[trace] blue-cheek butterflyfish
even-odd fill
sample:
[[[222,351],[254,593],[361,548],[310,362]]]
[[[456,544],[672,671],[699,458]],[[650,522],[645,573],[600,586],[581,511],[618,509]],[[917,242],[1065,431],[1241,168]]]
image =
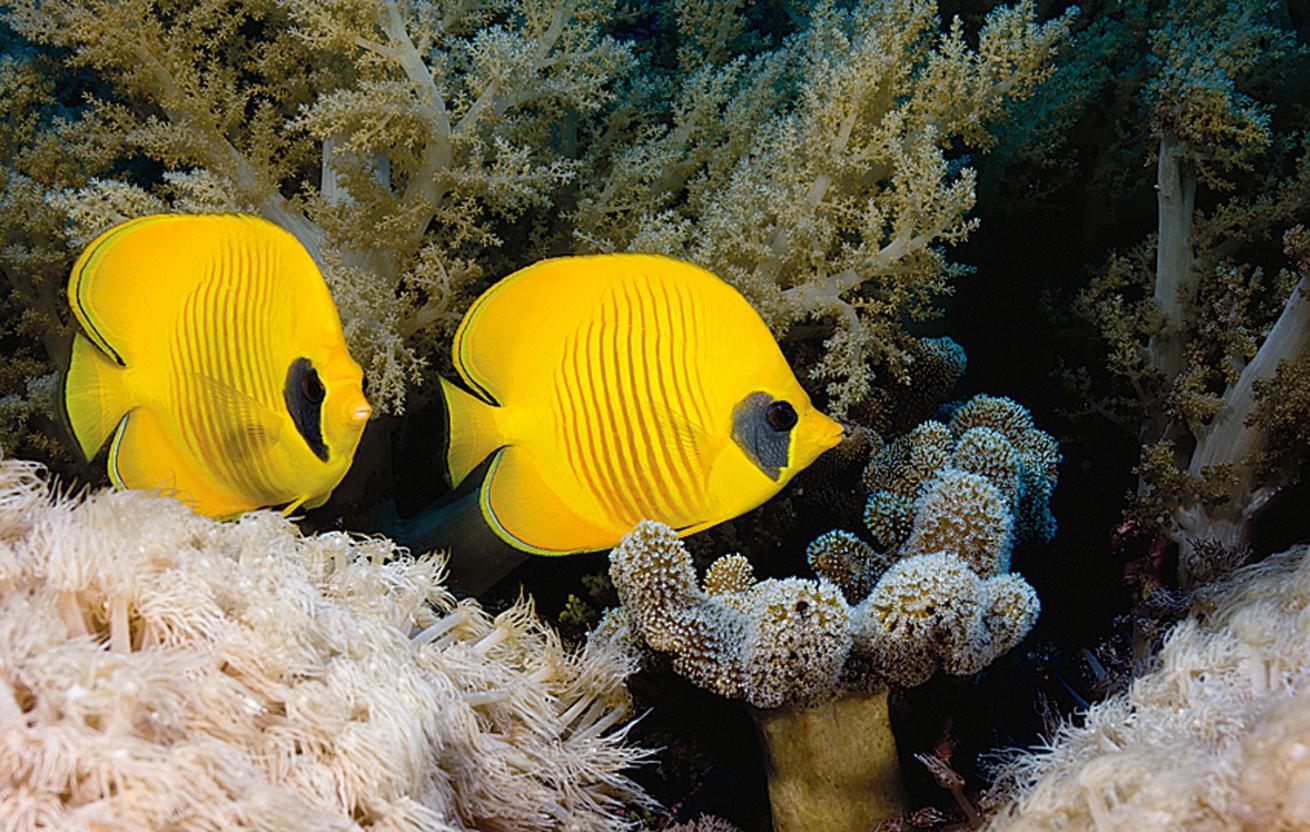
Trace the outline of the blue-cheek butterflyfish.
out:
[[[174,495],[205,515],[224,517],[264,506],[314,507],[323,503],[347,472],[371,410],[362,391],[362,370],[348,353],[339,316],[319,269],[293,234],[255,216],[156,214],[130,220],[103,232],[84,249],[72,268],[67,295],[81,330],[75,335],[64,383],[63,405],[80,450],[89,461],[113,434],[108,456],[108,475],[118,487],[150,489]]]
[[[466,498],[399,524],[402,540],[418,548],[452,547],[460,506],[477,509],[474,518],[515,550],[544,556],[609,549],[641,519],[664,521],[684,537],[757,508],[844,435],[841,426],[814,407],[760,316],[737,290],[706,269],[668,257],[640,253],[550,258],[519,270],[493,285],[473,303],[454,334],[452,363],[467,389],[441,379],[450,434],[446,461],[450,482]],[[482,478],[475,491],[462,483],[476,470]],[[455,546],[452,576],[459,582],[461,554]]]

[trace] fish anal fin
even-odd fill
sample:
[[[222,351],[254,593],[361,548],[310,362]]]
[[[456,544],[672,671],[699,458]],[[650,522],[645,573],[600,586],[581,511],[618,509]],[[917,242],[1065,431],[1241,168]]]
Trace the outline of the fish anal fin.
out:
[[[120,422],[109,451],[108,466],[109,475],[115,484],[123,488],[148,490],[174,497],[191,505],[197,512],[216,517],[226,517],[253,508],[214,489],[206,477],[200,475],[183,455],[179,453],[153,413],[149,409],[139,407],[127,413]]]
[[[499,450],[493,459],[481,488],[480,507],[485,521],[497,535],[515,548],[541,555],[560,555],[599,550],[613,546],[625,530],[607,529],[581,516],[555,492],[527,453],[512,446]]]

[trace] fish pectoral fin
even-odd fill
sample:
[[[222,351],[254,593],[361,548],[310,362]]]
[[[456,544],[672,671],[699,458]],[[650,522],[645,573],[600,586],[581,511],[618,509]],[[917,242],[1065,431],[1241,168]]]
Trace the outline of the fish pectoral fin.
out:
[[[236,450],[244,452],[257,452],[265,450],[277,442],[284,420],[268,405],[227,383],[204,374],[196,373],[191,376],[206,405],[218,418],[222,440]]]
[[[108,458],[108,472],[115,485],[124,488],[148,490],[174,497],[189,504],[198,512],[217,517],[234,515],[249,508],[218,492],[173,445],[154,413],[142,406],[130,411],[120,422],[110,447]]]
[[[615,545],[624,530],[609,530],[581,516],[554,490],[526,450],[510,446],[499,450],[493,458],[480,491],[480,506],[484,520],[499,537],[518,549],[541,555],[561,555],[605,549]]]
[[[699,426],[690,418],[676,411],[667,405],[649,402],[639,405],[653,415],[658,433],[666,445],[673,448],[680,448],[693,465],[693,475],[699,477],[704,475],[707,461],[713,458],[725,443],[726,439],[716,437],[709,431]]]

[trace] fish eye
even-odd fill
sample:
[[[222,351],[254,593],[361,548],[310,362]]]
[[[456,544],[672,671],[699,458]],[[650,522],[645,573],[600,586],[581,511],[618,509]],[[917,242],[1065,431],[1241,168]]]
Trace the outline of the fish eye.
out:
[[[315,370],[311,368],[309,371],[301,376],[301,393],[311,404],[318,404],[324,399],[325,393],[325,389]]]
[[[769,404],[766,410],[766,420],[770,427],[779,432],[789,431],[797,424],[798,416],[793,406],[786,401],[780,400]]]

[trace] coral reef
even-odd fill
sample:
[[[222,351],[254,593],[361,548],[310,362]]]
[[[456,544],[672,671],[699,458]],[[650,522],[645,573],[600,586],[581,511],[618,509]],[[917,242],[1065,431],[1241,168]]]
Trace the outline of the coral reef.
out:
[[[1302,829],[1310,825],[1310,768],[1305,751],[1310,735],[1310,637],[1305,624],[1310,602],[1310,560],[1303,546],[1239,570],[1232,578],[1204,588],[1193,601],[1193,615],[1170,631],[1153,671],[1133,682],[1130,690],[1094,705],[1078,725],[1065,723],[1049,747],[1009,758],[1000,765],[998,789],[1014,793],[1014,803],[990,822],[989,831],[1153,829],[1165,830]]]
[[[841,414],[869,393],[875,365],[905,384],[914,350],[901,320],[931,317],[939,294],[968,269],[947,261],[940,246],[964,240],[973,229],[974,172],[951,162],[952,144],[985,151],[993,142],[986,125],[1000,118],[1008,102],[1026,96],[1050,71],[1050,58],[1065,36],[1072,15],[1038,24],[1031,2],[990,12],[972,47],[958,18],[943,28],[932,3],[900,0],[888,3],[814,4],[803,27],[780,48],[716,63],[723,46],[679,52],[680,86],[673,91],[672,114],[652,113],[637,121],[645,132],[611,154],[598,187],[584,188],[579,196],[575,236],[599,251],[630,248],[674,254],[704,265],[742,289],[779,335],[813,318],[825,323],[823,352],[811,369],[812,378],[826,383],[831,412]],[[703,31],[730,40],[733,31],[717,26]],[[649,95],[668,95],[662,86]]]
[[[5,6],[1,36],[14,42],[0,69],[0,146],[4,147],[0,264],[8,280],[6,304],[29,305],[31,325],[13,333],[40,366],[60,358],[54,337],[64,325],[53,295],[74,249],[105,227],[132,215],[159,210],[246,210],[292,230],[320,264],[341,310],[350,350],[364,368],[378,412],[398,413],[429,366],[444,366],[448,338],[467,304],[485,282],[545,255],[573,250],[630,249],[675,253],[716,271],[742,289],[778,332],[825,342],[810,370],[842,410],[868,392],[875,365],[904,385],[917,348],[903,321],[935,315],[937,298],[967,268],[947,262],[943,249],[973,230],[974,175],[962,152],[990,147],[989,127],[1046,75],[1070,17],[1039,23],[1032,2],[993,11],[974,38],[958,20],[944,27],[930,0],[814,5],[766,26],[736,3],[663,2],[641,10],[603,0],[465,4],[394,0],[166,3],[24,0]],[[641,33],[645,18],[677,57]]]
[[[578,168],[550,138],[561,119],[586,117],[610,99],[609,81],[632,67],[630,48],[601,33],[613,5],[607,2],[450,4],[394,2],[132,3],[39,2],[8,4],[4,19],[15,31],[92,79],[89,103],[75,102],[56,123],[29,107],[13,120],[32,127],[15,142],[26,152],[5,172],[29,185],[6,201],[6,210],[45,203],[46,227],[76,247],[113,222],[167,205],[174,210],[242,210],[255,212],[294,233],[320,264],[340,308],[352,353],[366,370],[373,402],[391,413],[403,410],[406,391],[455,326],[504,229],[530,209],[546,207]],[[72,150],[96,144],[81,166],[66,165],[55,136]],[[142,178],[122,163],[143,158],[160,165],[163,174]],[[9,273],[20,291],[28,285],[26,269]],[[515,253],[516,266],[533,258],[528,250]],[[37,159],[32,145],[48,149]]]
[[[1284,109],[1303,113],[1310,57],[1285,10],[1261,0],[1209,1],[1182,5],[1127,4],[1080,35],[1081,50],[1048,93],[1100,111],[1111,96],[1114,116],[1099,142],[1098,190],[1117,203],[1134,179],[1145,186],[1142,161],[1152,162],[1155,211],[1154,231],[1134,247],[1112,236],[1116,250],[1076,300],[1075,312],[1098,330],[1104,367],[1071,374],[1080,409],[1111,418],[1142,444],[1138,484],[1130,510],[1131,518],[1161,532],[1180,545],[1181,583],[1195,583],[1187,568],[1207,540],[1236,551],[1249,543],[1252,519],[1298,477],[1306,446],[1281,442],[1270,412],[1304,399],[1304,385],[1275,386],[1275,379],[1291,380],[1308,347],[1304,272],[1287,269],[1271,243],[1302,219],[1310,202],[1310,162],[1303,117],[1276,118]]]
[[[637,525],[610,554],[610,574],[622,606],[609,612],[592,639],[669,653],[674,670],[701,687],[753,705],[770,767],[770,794],[776,829],[852,829],[898,812],[901,803],[895,746],[887,719],[886,696],[890,686],[919,686],[938,671],[961,675],[976,673],[1018,643],[1035,623],[1039,608],[1035,591],[1008,567],[1014,540],[1046,536],[1054,532],[1048,504],[1060,455],[1053,439],[1033,427],[1028,411],[1009,399],[977,396],[956,409],[948,424],[927,421],[872,455],[865,480],[876,488],[866,515],[877,514],[879,494],[893,495],[904,504],[907,532],[878,550],[852,533],[834,529],[813,542],[806,553],[818,580],[795,578],[755,580],[750,563],[740,555],[726,555],[710,565],[699,585],[690,553],[671,528],[648,520]]]
[[[487,830],[622,829],[634,825],[625,808],[646,802],[641,791],[622,772],[645,754],[625,742],[629,660],[596,644],[583,653],[569,653],[523,602],[492,619],[473,602],[457,602],[441,587],[439,559],[403,557],[388,541],[328,533],[306,538],[275,512],[250,512],[234,523],[214,523],[175,501],[138,492],[100,492],[82,498],[54,497],[34,464],[0,460],[0,826],[9,829]]]

